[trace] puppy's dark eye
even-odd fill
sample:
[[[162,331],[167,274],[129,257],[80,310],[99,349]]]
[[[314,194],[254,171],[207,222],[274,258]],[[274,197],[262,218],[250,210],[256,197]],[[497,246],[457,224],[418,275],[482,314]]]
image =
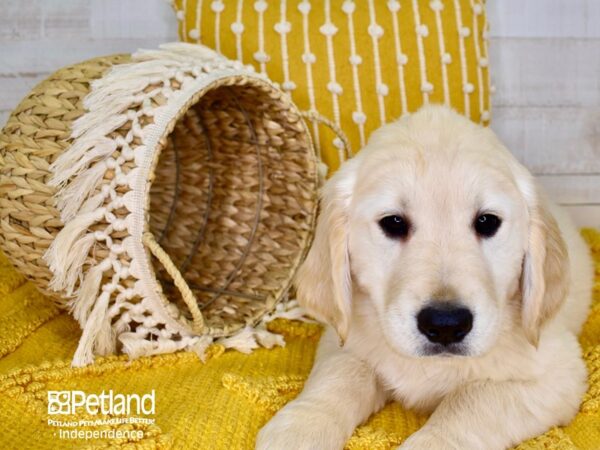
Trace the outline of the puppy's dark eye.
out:
[[[379,220],[379,225],[386,235],[391,238],[405,238],[408,234],[410,227],[409,223],[404,217],[397,215],[389,215],[391,216],[386,216]]]
[[[482,214],[477,216],[475,220],[474,225],[475,230],[478,235],[485,238],[492,237],[496,233],[500,226],[502,222],[500,218],[493,214]]]

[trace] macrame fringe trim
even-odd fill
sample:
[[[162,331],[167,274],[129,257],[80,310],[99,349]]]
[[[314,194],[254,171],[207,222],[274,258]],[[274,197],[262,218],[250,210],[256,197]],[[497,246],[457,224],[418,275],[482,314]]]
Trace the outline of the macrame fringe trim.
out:
[[[247,326],[232,336],[223,338],[214,338],[210,336],[196,336],[187,341],[181,343],[169,340],[159,341],[142,340],[136,333],[123,333],[118,336],[123,348],[123,352],[133,359],[143,356],[153,355],[183,350],[193,351],[204,363],[206,359],[206,352],[212,344],[222,345],[226,349],[232,349],[248,354],[254,350],[261,347],[270,349],[276,346],[285,347],[285,340],[282,335],[267,330],[267,324],[276,319],[296,320],[309,323],[316,323],[295,300],[286,300],[279,303],[274,311],[264,316],[256,326]]]
[[[255,349],[261,347],[270,349],[276,346],[285,347],[285,341],[282,335],[272,332],[267,329],[267,324],[276,319],[280,319],[297,320],[307,322],[315,322],[306,313],[296,300],[285,300],[277,305],[274,311],[264,316],[260,322],[254,327],[247,326],[241,331],[230,337],[217,339],[215,343],[223,345],[226,348],[234,349],[244,353],[250,353]]]
[[[50,184],[58,188],[56,200],[64,226],[52,243],[44,257],[53,274],[49,287],[75,297],[69,303],[73,314],[83,328],[83,333],[73,361],[73,365],[84,365],[93,361],[93,355],[107,353],[115,350],[115,338],[108,315],[111,292],[102,290],[103,278],[112,265],[108,263],[95,265],[84,273],[84,264],[97,239],[106,239],[112,228],[99,236],[91,228],[103,221],[111,223],[109,211],[101,205],[110,200],[109,195],[114,186],[106,186],[105,173],[125,161],[115,161],[112,157],[117,149],[131,160],[136,157],[129,145],[136,135],[143,138],[143,130],[133,120],[140,114],[154,115],[163,107],[152,107],[146,101],[157,91],[143,92],[151,85],[163,85],[159,89],[169,92],[171,79],[177,79],[183,71],[193,71],[197,77],[201,70],[194,68],[201,61],[210,62],[226,60],[211,49],[189,44],[174,43],[163,45],[157,50],[142,50],[132,56],[132,62],[115,66],[103,77],[93,82],[91,92],[83,101],[87,112],[74,122],[72,128],[73,143],[68,150],[61,154],[51,166],[53,174]],[[134,125],[125,137],[108,137],[112,133],[130,121]]]

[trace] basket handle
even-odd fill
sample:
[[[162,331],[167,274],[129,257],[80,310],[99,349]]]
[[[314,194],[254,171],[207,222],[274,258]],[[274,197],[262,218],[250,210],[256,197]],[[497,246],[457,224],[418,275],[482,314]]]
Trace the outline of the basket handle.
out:
[[[344,146],[346,157],[349,158],[353,156],[351,147],[350,142],[346,135],[340,127],[336,124],[321,114],[315,111],[300,111],[300,115],[308,120],[313,121],[328,127],[333,131],[342,142]]]
[[[205,332],[206,327],[203,316],[198,306],[197,301],[193,293],[177,268],[169,256],[155,239],[153,234],[149,232],[145,232],[142,237],[142,241],[150,252],[163,266],[173,280],[174,284],[179,291],[192,316],[193,322],[193,331],[199,333]]]

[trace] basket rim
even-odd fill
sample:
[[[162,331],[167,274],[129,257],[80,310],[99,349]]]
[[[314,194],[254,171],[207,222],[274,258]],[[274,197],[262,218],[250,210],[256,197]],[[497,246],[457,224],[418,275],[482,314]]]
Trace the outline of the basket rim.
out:
[[[152,254],[143,241],[143,234],[149,232],[149,222],[152,180],[163,149],[160,142],[165,140],[173,131],[178,121],[210,91],[223,86],[233,86],[254,85],[268,92],[277,93],[279,98],[293,114],[297,116],[306,138],[307,145],[306,157],[309,162],[311,179],[315,186],[319,186],[319,178],[316,152],[311,134],[301,112],[288,95],[275,86],[271,81],[262,75],[243,70],[224,69],[195,80],[180,90],[180,96],[169,103],[168,108],[154,116],[154,122],[145,145],[152,149],[138,166],[139,170],[134,182],[132,190],[135,194],[142,195],[142,199],[136,197],[136,203],[145,205],[132,213],[133,221],[131,247],[133,258],[138,263],[140,275],[139,280],[142,284],[146,297],[172,327],[180,331],[200,335],[208,335],[215,338],[230,336],[249,324],[242,323],[215,329],[205,325],[199,329],[184,318],[175,318],[168,308],[175,304],[166,298],[152,262]],[[310,211],[309,225],[311,230],[302,243],[301,248],[294,260],[286,281],[276,293],[274,302],[271,308],[266,308],[258,315],[253,318],[251,325],[255,325],[279,303],[290,289],[300,264],[305,257],[313,238],[319,201],[315,201]],[[196,295],[192,296],[197,304]],[[189,288],[188,283],[184,280],[185,284]]]

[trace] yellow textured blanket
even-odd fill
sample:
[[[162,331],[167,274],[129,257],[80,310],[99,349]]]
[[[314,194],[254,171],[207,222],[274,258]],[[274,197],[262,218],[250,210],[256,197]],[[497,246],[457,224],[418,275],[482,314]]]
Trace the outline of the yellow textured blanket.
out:
[[[0,449],[108,448],[147,449],[252,449],[256,432],[275,412],[299,392],[310,369],[321,330],[318,325],[280,321],[273,322],[270,327],[286,335],[287,347],[270,350],[259,349],[248,355],[212,346],[205,364],[193,353],[180,353],[129,361],[123,357],[100,358],[94,366],[78,369],[70,368],[69,363],[80,334],[78,326],[70,316],[55,307],[28,283],[1,256],[0,270]],[[580,339],[588,366],[590,386],[577,416],[569,426],[551,430],[542,436],[522,444],[518,449],[600,449],[600,232],[587,230],[582,232],[593,251],[596,263],[596,281],[594,291],[594,305]],[[112,423],[122,416],[94,415],[84,412],[73,415],[57,415],[48,413],[48,391],[80,391],[97,394],[111,390],[116,394],[146,394],[155,391],[155,414],[140,417],[154,419],[154,423]],[[347,445],[348,449],[392,449],[423,424],[427,418],[404,410],[398,404],[390,404],[357,430]],[[91,438],[71,438],[75,432],[88,432]],[[103,432],[112,438],[93,438],[92,431]],[[94,425],[97,419],[105,419],[104,424]],[[137,429],[143,433],[123,433]],[[123,436],[114,437],[119,431]]]

